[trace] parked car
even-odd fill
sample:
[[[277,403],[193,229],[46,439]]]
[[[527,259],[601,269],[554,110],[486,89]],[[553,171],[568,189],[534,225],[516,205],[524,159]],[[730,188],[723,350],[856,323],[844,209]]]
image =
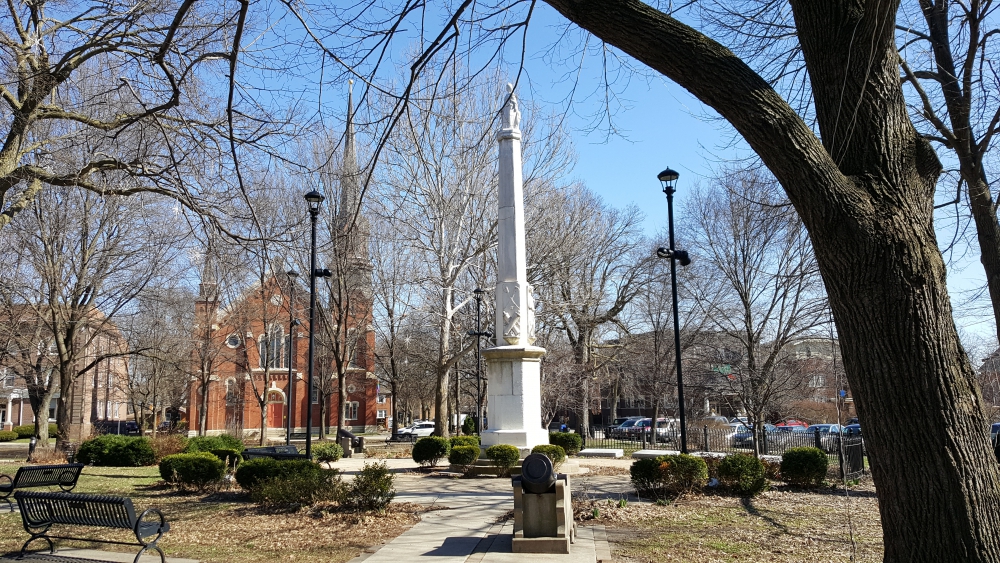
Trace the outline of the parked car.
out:
[[[608,429],[608,438],[617,439],[627,439],[630,431],[643,417],[630,417],[617,426]]]
[[[993,423],[991,429],[991,440],[995,443],[1000,433],[1000,422],[996,423]]]
[[[135,435],[139,434],[138,424],[134,421],[118,420],[99,420],[93,422],[93,427],[96,432],[102,434]]]
[[[397,435],[397,439],[402,440],[408,440],[414,443],[418,437],[424,437],[432,435],[435,429],[435,423],[432,421],[426,421],[424,422],[418,422],[410,426],[398,430]]]
[[[838,424],[817,424],[807,427],[807,432],[813,435],[818,431],[820,435],[820,447],[826,451],[831,452],[837,449],[839,442],[840,436],[846,434],[845,428]]]
[[[664,443],[672,441],[676,423],[672,419],[658,418],[656,426],[656,441]],[[649,437],[652,420],[651,418],[644,418],[637,421],[631,428],[626,429],[627,435],[630,439],[641,439],[644,434],[648,441]]]
[[[733,435],[732,441],[735,448],[748,448],[752,449],[754,445],[752,426],[744,425],[744,431],[739,431]],[[777,439],[774,435],[780,432],[775,425],[767,423],[764,424],[765,439],[769,445],[772,442]]]
[[[861,426],[857,423],[853,424],[849,424],[844,427],[844,434],[851,436],[862,436]],[[994,425],[995,428],[998,425]],[[996,431],[994,429],[994,434]]]

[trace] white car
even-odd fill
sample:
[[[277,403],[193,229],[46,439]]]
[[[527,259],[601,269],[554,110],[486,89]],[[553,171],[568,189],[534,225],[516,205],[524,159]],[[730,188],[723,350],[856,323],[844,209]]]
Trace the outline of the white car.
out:
[[[432,435],[435,429],[435,423],[431,421],[427,422],[419,422],[407,427],[399,429],[397,435],[399,440],[408,440],[412,442],[415,442],[417,438],[424,437]]]

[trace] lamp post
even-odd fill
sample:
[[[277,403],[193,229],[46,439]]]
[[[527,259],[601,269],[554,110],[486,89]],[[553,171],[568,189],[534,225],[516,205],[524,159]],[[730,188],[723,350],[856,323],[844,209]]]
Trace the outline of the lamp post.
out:
[[[483,400],[481,366],[481,337],[491,337],[493,332],[481,330],[481,308],[482,296],[486,291],[480,288],[477,288],[473,291],[476,302],[476,331],[468,331],[467,335],[476,337],[476,364],[477,386],[477,417],[476,424],[477,434],[481,435],[482,431],[483,411],[482,398]]]
[[[296,326],[299,326],[300,322],[294,315],[294,307],[295,303],[294,296],[295,285],[299,274],[296,270],[292,269],[285,273],[289,280],[289,317],[290,319],[288,341],[288,382],[286,392],[287,405],[286,414],[286,445],[290,445],[290,437],[292,428],[293,414],[294,388],[293,362],[294,356],[294,331]]]
[[[311,225],[310,285],[309,325],[308,338],[307,398],[307,424],[305,457],[311,459],[312,423],[312,396],[314,376],[314,368],[315,346],[314,340],[315,326],[315,308],[316,300],[315,289],[317,273],[316,264],[316,242],[317,222],[320,204],[324,201],[325,197],[314,189],[303,196],[308,203]]]
[[[680,262],[682,266],[687,266],[691,261],[687,252],[675,248],[673,211],[672,206],[673,195],[675,191],[675,185],[679,175],[676,171],[667,168],[656,176],[661,184],[663,192],[667,196],[668,210],[669,248],[659,247],[656,252],[659,258],[670,258],[670,263],[675,353],[679,410],[680,428],[681,452],[687,454],[685,407],[683,392],[682,366],[680,342],[676,271],[676,262]]]

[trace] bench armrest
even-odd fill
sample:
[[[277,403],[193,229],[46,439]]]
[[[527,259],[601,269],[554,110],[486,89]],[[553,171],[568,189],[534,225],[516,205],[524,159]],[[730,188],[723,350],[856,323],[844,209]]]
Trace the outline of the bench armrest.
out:
[[[0,474],[0,490],[6,490],[6,494],[0,493],[0,498],[5,498],[10,495],[11,492],[13,492],[13,479],[11,476],[4,474]],[[7,481],[5,484],[1,481],[5,479]]]
[[[148,508],[141,513],[136,520],[133,530],[137,539],[141,545],[152,545],[156,544],[165,532],[169,530],[169,526],[160,510],[156,508]],[[145,541],[140,529],[147,515],[153,515],[159,519],[159,523],[156,530],[156,537],[151,541]],[[152,534],[147,534],[147,537]]]

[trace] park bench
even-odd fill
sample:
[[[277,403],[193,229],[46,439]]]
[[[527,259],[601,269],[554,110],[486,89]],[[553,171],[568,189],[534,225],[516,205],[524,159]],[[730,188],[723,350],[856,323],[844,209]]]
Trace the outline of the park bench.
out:
[[[48,542],[51,554],[56,552],[52,539],[62,539],[125,545],[142,546],[133,562],[138,563],[140,557],[148,548],[157,551],[161,559],[161,563],[165,563],[165,554],[156,542],[170,529],[161,512],[154,508],[147,509],[137,516],[130,498],[104,495],[20,491],[14,494],[19,507],[23,525],[31,537],[22,545],[21,558],[25,555],[28,545],[33,541],[40,538]],[[49,534],[52,525],[67,526],[85,526],[133,530],[137,542],[128,542]],[[147,521],[148,514],[154,517]]]
[[[244,449],[242,453],[243,458],[247,460],[258,458],[287,459],[299,459],[303,457],[298,451],[296,446],[287,445],[285,446],[271,446],[248,448]]]
[[[0,475],[0,500],[5,501],[13,510],[13,504],[8,497],[17,490],[32,487],[57,486],[65,492],[71,491],[76,485],[84,464],[71,463],[58,465],[32,465],[20,467],[12,478],[8,475]]]

